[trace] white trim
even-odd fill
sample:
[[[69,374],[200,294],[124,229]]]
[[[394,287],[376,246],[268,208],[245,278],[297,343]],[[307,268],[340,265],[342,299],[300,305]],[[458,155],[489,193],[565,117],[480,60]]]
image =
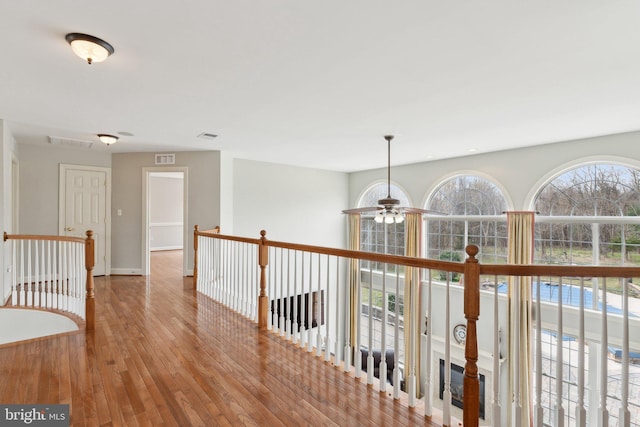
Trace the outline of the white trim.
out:
[[[111,168],[100,167],[80,165],[64,164],[59,164],[59,197],[58,234],[62,236],[66,234],[64,233],[65,223],[65,210],[66,188],[66,172],[69,170],[75,170],[99,172],[105,173],[105,263],[105,276],[111,275]]]
[[[148,225],[151,227],[168,227],[183,226],[183,222],[155,222]]]
[[[157,251],[177,250],[182,250],[183,248],[182,246],[178,246],[174,245],[175,246],[166,246],[150,247],[150,252]]]
[[[115,268],[111,269],[111,275],[143,275],[141,269],[137,268]]]
[[[188,223],[188,167],[170,166],[159,166],[155,167],[142,167],[142,259],[141,275],[150,275],[150,250],[149,231],[150,227],[149,214],[149,196],[148,192],[149,184],[149,177],[151,173],[160,172],[183,172],[183,248],[188,248],[188,240],[189,236]],[[188,276],[187,254],[183,253],[183,276]]]
[[[11,211],[12,215],[11,220],[11,232],[14,234],[19,234],[19,166],[19,162],[17,157],[15,151],[12,151],[11,166],[12,197],[11,204]]]

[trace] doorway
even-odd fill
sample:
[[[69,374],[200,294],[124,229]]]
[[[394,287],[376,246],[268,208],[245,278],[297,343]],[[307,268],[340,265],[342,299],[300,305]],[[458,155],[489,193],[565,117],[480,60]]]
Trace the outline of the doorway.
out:
[[[158,255],[164,253],[167,254],[171,253],[173,262],[179,262],[183,277],[187,275],[187,258],[185,252],[188,246],[187,209],[187,167],[154,167],[152,168],[143,168],[143,252],[142,256],[143,262],[142,270],[145,275],[151,275],[151,253]],[[158,259],[157,255],[153,259]]]
[[[110,211],[111,189],[111,172],[110,168],[60,164],[59,191],[59,235],[86,238],[86,230],[92,230],[95,248],[95,265],[93,271],[94,276],[109,275],[111,258],[110,249],[111,244],[110,240],[111,218]]]

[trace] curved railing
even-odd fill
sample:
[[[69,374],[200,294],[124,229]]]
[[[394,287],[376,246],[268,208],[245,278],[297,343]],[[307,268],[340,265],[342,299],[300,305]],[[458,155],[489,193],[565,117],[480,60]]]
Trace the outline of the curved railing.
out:
[[[199,292],[215,299],[255,321],[260,328],[269,330],[360,378],[365,371],[367,382],[384,391],[390,386],[396,399],[404,390],[409,406],[422,405],[426,416],[433,416],[436,408],[443,425],[452,425],[452,418],[459,416],[466,426],[492,425],[563,425],[565,417],[575,419],[578,426],[597,419],[607,425],[610,416],[618,419],[621,425],[630,425],[630,409],[640,411],[630,399],[629,384],[630,356],[640,351],[640,321],[629,312],[629,278],[640,278],[640,268],[528,265],[482,265],[476,258],[479,248],[469,245],[464,263],[370,253],[267,240],[264,230],[258,239],[219,234],[219,230],[199,231],[197,226],[194,233],[195,264],[194,285]],[[552,376],[568,369],[562,344],[565,335],[576,342],[576,381]],[[619,349],[620,391],[609,391],[607,368],[611,362],[611,348]],[[620,284],[621,310],[612,310],[606,300],[613,282]],[[510,352],[509,347],[520,348],[520,341],[531,341],[526,353],[536,356],[531,365],[524,363],[531,356]],[[542,299],[542,286],[551,283],[561,296],[552,301]],[[541,342],[548,330],[557,342],[551,356]],[[565,301],[561,294],[566,287],[579,294],[578,303]],[[523,368],[536,375],[529,384],[519,375],[508,375],[508,370],[520,373]],[[530,339],[519,334],[521,318],[534,333]],[[553,381],[551,403],[541,397],[543,390]],[[531,290],[533,299],[516,304],[527,289]],[[565,401],[568,388],[576,397],[569,406]],[[382,303],[374,301],[376,292],[384,296]],[[414,290],[420,302],[408,301]],[[513,293],[504,292],[510,279]],[[418,306],[413,318],[407,312]],[[385,299],[388,294],[395,294],[394,301]],[[585,352],[592,362],[585,363]],[[584,295],[593,294],[591,301]]]
[[[85,328],[92,331],[95,327],[95,307],[94,284],[92,271],[94,266],[94,246],[93,233],[90,229],[86,234],[86,239],[76,237],[37,235],[10,235],[4,232],[4,240],[8,246],[7,250],[10,255],[11,262],[7,269],[11,273],[10,278],[11,295],[9,305],[62,311],[74,314],[85,320]]]

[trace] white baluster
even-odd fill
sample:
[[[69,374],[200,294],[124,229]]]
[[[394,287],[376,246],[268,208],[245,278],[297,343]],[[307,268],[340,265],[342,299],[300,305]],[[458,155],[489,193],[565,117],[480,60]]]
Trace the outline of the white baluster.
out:
[[[446,284],[445,307],[445,327],[444,336],[445,340],[444,357],[444,380],[443,403],[443,425],[447,426],[451,426],[451,398],[452,398],[450,386],[451,380],[450,339],[450,279],[451,275],[447,274]]]
[[[584,284],[584,278],[580,278],[580,290],[579,295],[580,299],[579,314],[578,359],[578,367],[577,371],[578,379],[578,398],[576,408],[576,423],[578,427],[586,427],[586,413],[584,392],[585,388],[585,329],[585,319]]]
[[[17,280],[17,273],[18,265],[17,252],[16,248],[18,243],[14,240],[11,241],[12,253],[12,279],[11,306],[18,306]]]
[[[563,427],[565,417],[563,403],[563,331],[563,279],[559,277],[558,294],[557,317],[556,353],[556,391],[555,414],[555,425],[558,427]]]
[[[427,271],[427,299],[426,318],[425,341],[425,347],[426,351],[425,360],[425,375],[426,377],[424,395],[425,402],[424,409],[424,416],[432,416],[433,408],[432,385],[432,325],[433,321],[432,308],[432,272],[429,268]],[[396,322],[399,314],[396,311]],[[396,295],[396,299],[398,299],[398,295]]]
[[[512,361],[513,376],[514,380],[512,385],[514,394],[512,405],[512,426],[521,426],[522,412],[520,386],[520,359],[516,356]],[[513,313],[514,324],[512,334],[513,347],[516,352],[520,350],[521,306],[520,300],[521,298],[521,278],[518,276],[513,279],[514,284],[513,289],[513,301],[514,315]]]
[[[313,316],[317,313],[321,317],[316,319],[316,355],[317,357],[321,356],[322,346],[322,331],[321,318],[322,314],[319,310],[323,310],[321,288],[321,254],[318,253],[318,269],[317,284],[318,284],[316,297],[311,299],[314,304],[312,308]],[[315,302],[316,304],[316,301],[318,310],[316,310]]]
[[[33,304],[36,308],[40,306],[40,293],[39,289],[40,279],[39,251],[39,241],[35,239],[34,243],[34,247],[35,257],[33,261],[34,267],[34,274],[33,283],[34,291],[33,300]]]
[[[535,302],[536,326],[536,340],[535,349],[536,359],[535,363],[536,369],[536,377],[535,381],[536,387],[536,400],[534,418],[534,425],[537,427],[543,427],[544,410],[542,404],[542,373],[543,369],[542,360],[542,345],[541,304],[541,277],[537,277],[536,284],[536,298]]]
[[[619,425],[625,427],[630,427],[629,396],[629,354],[630,350],[629,345],[629,303],[628,280],[621,277],[620,282],[623,291],[622,300],[623,321],[622,342],[622,361],[621,359],[622,369],[621,376],[622,380],[621,401],[621,406],[619,412]]]
[[[602,338],[601,347],[601,361],[600,398],[598,416],[599,426],[604,427],[609,425],[609,416],[607,408],[607,395],[608,373],[608,333],[607,310],[607,282],[605,277],[602,281],[602,290],[601,333]]]
[[[373,340],[373,301],[373,277],[372,262],[369,263],[368,298],[368,320],[367,327],[368,325],[367,360],[366,370],[367,374],[367,384],[373,384],[374,373]]]
[[[291,310],[292,310],[291,303],[293,297],[291,293],[291,272],[292,268],[291,263],[291,250],[288,249],[287,252],[287,289],[284,301],[285,306],[280,308],[285,312],[285,328],[286,332],[285,335],[287,340],[291,341],[293,336],[292,331],[292,324],[291,319],[292,315]]]
[[[285,337],[286,322],[285,311],[284,305],[286,301],[286,296],[284,290],[284,249],[280,247],[280,281],[279,279],[280,287],[280,294],[278,299],[278,303],[277,307],[280,315],[279,320],[279,328],[280,336]]]
[[[387,312],[387,296],[386,283],[388,264],[384,262],[383,266],[382,287],[382,303],[381,340],[380,350],[381,352],[381,359],[379,367],[379,387],[382,392],[386,392],[387,374],[386,349],[386,334]]]
[[[320,307],[323,311],[323,316],[325,320],[325,344],[324,348],[325,362],[330,362],[330,357],[332,345],[330,333],[331,329],[330,321],[331,315],[331,298],[330,265],[331,257],[327,255],[326,260],[327,269],[326,267],[326,281],[325,285],[326,293],[326,298],[323,297],[319,300],[322,302],[326,302],[326,309],[324,305]],[[335,287],[337,288],[339,286],[337,281]],[[337,351],[334,355],[337,356]],[[319,294],[319,298],[321,297]]]
[[[58,249],[61,242],[53,242],[52,245],[53,250],[52,257],[52,279],[51,277],[52,285],[52,308],[56,310],[59,306],[58,301],[58,293],[59,279],[58,275],[59,269],[58,267],[59,263],[59,253]]]
[[[399,286],[400,280],[400,266],[396,264],[395,289],[395,295],[394,308],[395,312],[394,331],[394,358],[393,381],[394,386],[393,389],[393,398],[398,399],[400,395],[400,387],[401,383],[399,363],[400,348],[399,337],[400,333],[399,329],[400,309],[399,301],[400,299],[400,290]]]
[[[501,421],[500,388],[500,369],[501,351],[500,346],[501,342],[501,331],[499,319],[499,306],[498,277],[494,275],[494,291],[493,300],[494,304],[493,323],[494,338],[493,347],[493,370],[492,374],[493,378],[492,385],[493,392],[492,413],[492,417],[494,425],[498,425]],[[536,322],[539,315],[539,311],[536,311]]]
[[[47,287],[47,307],[52,309],[53,305],[53,297],[52,290],[53,282],[54,278],[52,270],[52,242],[49,240],[47,243],[47,270],[48,274]]]
[[[28,240],[27,243],[27,289],[27,306],[33,306],[33,295],[32,274],[32,267],[31,244],[31,240]]]
[[[26,295],[27,285],[25,275],[25,266],[26,260],[24,248],[24,240],[20,240],[20,282],[21,286],[20,297],[19,305],[26,306]]]
[[[340,349],[340,308],[341,300],[340,271],[340,266],[341,258],[336,255],[336,263],[335,294],[336,295],[335,302],[335,311],[336,315],[334,349],[334,366],[339,366],[341,360]],[[329,319],[331,316],[331,311],[329,310],[331,298],[329,292],[331,286],[327,286],[327,330],[329,327]],[[343,323],[348,323],[346,317]]]
[[[347,278],[348,276],[347,285],[348,289],[345,295],[344,310],[345,313],[343,325],[344,327],[343,332],[344,338],[344,349],[343,354],[344,364],[343,368],[345,372],[349,372],[351,368],[351,332],[350,334],[351,329],[350,320],[352,316],[351,313],[351,288],[352,284],[350,279],[351,275],[351,264],[358,261],[347,259]]]
[[[292,340],[294,344],[298,345],[300,324],[298,315],[300,308],[298,304],[298,290],[297,292],[299,279],[298,278],[298,251],[294,251],[294,266],[293,278],[294,280],[292,297],[293,295],[293,315],[291,316],[293,320],[292,323]]]
[[[312,299],[313,295],[313,268],[312,253],[309,253],[309,289],[307,302],[306,306],[307,312],[307,351],[310,352],[312,351],[312,343],[313,339],[312,332],[313,325],[312,324],[312,308],[313,304]]]

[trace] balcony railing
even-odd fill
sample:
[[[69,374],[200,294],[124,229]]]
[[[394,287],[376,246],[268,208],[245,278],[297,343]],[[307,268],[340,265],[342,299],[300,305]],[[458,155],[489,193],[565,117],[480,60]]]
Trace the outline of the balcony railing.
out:
[[[94,266],[94,247],[93,232],[88,230],[86,239],[76,237],[35,235],[10,235],[4,232],[4,239],[10,259],[10,264],[6,266],[6,271],[10,272],[10,286],[11,292],[9,304],[13,306],[28,307],[66,312],[76,315],[85,320],[85,328],[92,331],[95,326],[95,308],[94,285],[92,270]]]
[[[197,227],[194,234],[195,260],[194,282],[197,290],[228,306],[272,332],[382,390],[422,410],[426,416],[450,426],[460,417],[466,426],[489,425],[529,425],[528,418],[537,426],[550,425],[632,425],[639,401],[630,391],[633,356],[640,351],[640,322],[629,310],[629,280],[640,276],[640,267],[585,267],[533,265],[480,265],[476,258],[478,247],[468,246],[466,262],[460,263],[353,251],[267,240],[265,231],[256,239],[224,235],[219,230],[202,232]],[[619,309],[607,304],[608,288],[614,280],[621,288]],[[616,363],[616,391],[611,390],[610,363]],[[555,297],[550,298],[544,286],[554,286]],[[571,340],[576,350],[568,351],[562,343]],[[522,341],[527,341],[527,355],[514,350],[522,348]],[[519,332],[524,330],[532,331],[530,339]],[[567,291],[578,297],[566,300]]]

